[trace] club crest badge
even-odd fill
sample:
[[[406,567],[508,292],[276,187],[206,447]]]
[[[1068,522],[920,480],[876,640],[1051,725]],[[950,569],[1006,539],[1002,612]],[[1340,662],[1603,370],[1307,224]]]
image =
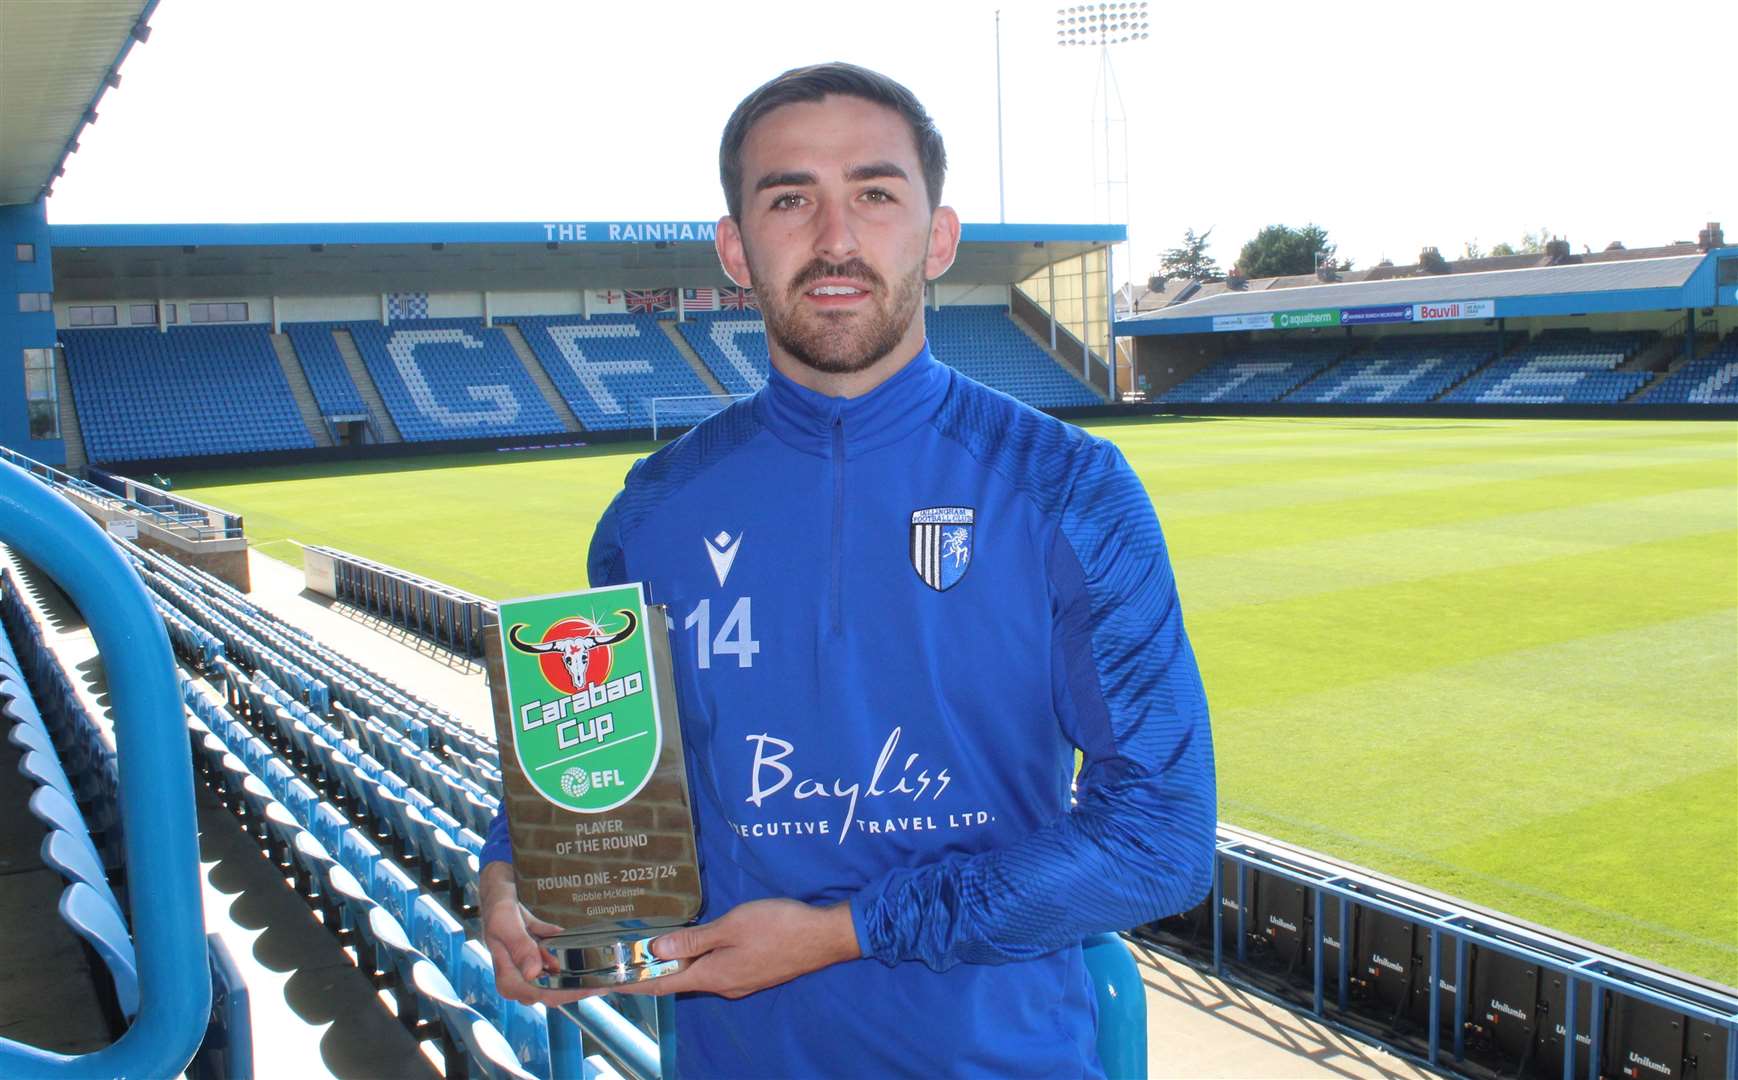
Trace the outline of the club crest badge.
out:
[[[969,568],[973,553],[974,510],[969,507],[933,507],[914,511],[911,518],[910,557],[914,570],[925,584],[938,591],[946,591],[959,582]]]

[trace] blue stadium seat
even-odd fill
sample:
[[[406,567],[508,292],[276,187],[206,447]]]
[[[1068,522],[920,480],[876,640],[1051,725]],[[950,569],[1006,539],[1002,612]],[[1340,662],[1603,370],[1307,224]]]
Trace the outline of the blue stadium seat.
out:
[[[1157,400],[1166,403],[1210,404],[1215,403],[1260,403],[1278,401],[1337,362],[1357,344],[1343,340],[1300,339],[1295,341],[1265,341],[1221,358],[1162,393]]]
[[[139,1003],[139,984],[133,944],[122,916],[112,902],[90,886],[82,883],[71,884],[62,893],[58,907],[63,921],[92,947],[112,975],[117,1003],[123,1015],[130,1018],[137,1014]]]
[[[464,925],[431,897],[425,894],[417,896],[412,904],[412,920],[409,929],[412,941],[449,979],[457,979],[459,972],[459,952],[466,937]]]
[[[314,442],[300,414],[263,324],[173,327],[166,334],[150,328],[60,329],[80,425],[90,459],[101,462],[241,453],[312,447]]]
[[[577,316],[516,316],[503,320],[516,325],[549,377],[585,427],[590,430],[651,427],[650,401],[659,397],[712,397],[707,387],[661,329],[655,316],[636,314],[604,314],[587,319]]]
[[[1006,307],[997,305],[961,305],[925,310],[926,332],[935,358],[979,382],[1039,408],[1061,408],[1104,404],[1104,399],[1063,368],[1014,324]],[[691,313],[679,326],[684,338],[723,386],[732,393],[745,394],[757,391],[767,378],[768,360],[764,324],[756,311]]]
[[[1430,402],[1492,358],[1497,347],[1493,335],[1431,335],[1397,334],[1376,339],[1367,349],[1341,360],[1286,395],[1285,401],[1410,404]]]
[[[1498,359],[1443,397],[1442,401],[1488,404],[1615,404],[1623,401],[1650,379],[1648,372],[1615,370],[1656,339],[1658,334],[1631,332],[1599,332],[1558,329],[1543,332],[1518,349]]]
[[[418,996],[431,1003],[441,1019],[445,1035],[443,1042],[449,1056],[455,1053],[466,1055],[483,1076],[495,1080],[499,1078],[532,1078],[521,1066],[509,1043],[484,1017],[464,1003],[452,986],[451,981],[429,960],[414,963],[411,977]]]
[[[381,326],[378,322],[345,323],[402,437],[408,441],[490,438],[562,432],[562,425],[532,381],[504,334],[498,328],[485,328],[479,319],[426,319]]]
[[[327,417],[367,415],[368,410],[345,364],[333,334],[335,327],[343,324],[325,323],[291,323],[282,325],[300,360],[322,415]]]
[[[1645,393],[1639,400],[1649,404],[1738,404],[1738,328],[1729,333],[1709,355],[1684,363],[1672,370]]]
[[[119,912],[120,906],[111,887],[100,857],[87,834],[56,828],[48,831],[44,837],[40,850],[44,863],[62,876],[69,884],[83,883],[97,892]]]

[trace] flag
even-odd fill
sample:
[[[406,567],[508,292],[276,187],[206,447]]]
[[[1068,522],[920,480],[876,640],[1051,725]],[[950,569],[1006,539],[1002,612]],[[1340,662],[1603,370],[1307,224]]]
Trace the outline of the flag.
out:
[[[733,310],[738,311],[750,309],[759,311],[759,302],[752,288],[727,287],[719,291],[718,299],[720,308],[724,310]]]
[[[628,289],[625,295],[626,308],[629,313],[651,313],[673,311],[675,304],[675,289],[662,289],[640,290]]]
[[[712,311],[717,310],[717,290],[713,288],[686,288],[681,291],[683,311]]]
[[[388,321],[420,320],[429,318],[428,292],[396,292],[388,294]]]
[[[589,290],[587,305],[587,311],[592,314],[626,313],[627,309],[624,292],[620,290],[606,289],[604,290]]]

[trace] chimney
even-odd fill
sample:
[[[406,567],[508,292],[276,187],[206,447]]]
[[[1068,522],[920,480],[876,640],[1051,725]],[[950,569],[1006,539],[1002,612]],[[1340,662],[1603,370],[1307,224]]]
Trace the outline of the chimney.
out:
[[[1323,283],[1337,281],[1337,268],[1335,259],[1323,259],[1317,266],[1315,276]]]
[[[1608,244],[1604,250],[1607,252],[1620,252],[1626,250],[1621,241],[1615,240]]]
[[[1247,287],[1247,281],[1240,267],[1233,267],[1228,274],[1226,281],[1228,288],[1234,290],[1241,290]]]
[[[1421,272],[1429,274],[1441,274],[1449,272],[1450,266],[1435,246],[1427,246],[1421,250],[1418,260],[1418,267]]]
[[[1718,222],[1709,222],[1706,228],[1699,232],[1697,244],[1699,250],[1705,252],[1715,248],[1724,246],[1723,232]]]
[[[1554,238],[1545,245],[1545,253],[1549,260],[1553,264],[1567,260],[1571,254],[1570,244],[1563,238]]]
[[[1163,275],[1154,275],[1149,277],[1147,287],[1150,292],[1163,294],[1167,278]]]

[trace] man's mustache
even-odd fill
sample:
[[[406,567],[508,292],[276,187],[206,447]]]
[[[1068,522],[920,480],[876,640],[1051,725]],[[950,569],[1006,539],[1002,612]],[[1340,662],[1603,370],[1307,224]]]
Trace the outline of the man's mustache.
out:
[[[796,276],[789,290],[794,294],[799,294],[812,284],[830,278],[845,278],[861,282],[873,288],[882,288],[883,282],[880,275],[861,259],[854,259],[836,264],[817,259],[803,268]]]

